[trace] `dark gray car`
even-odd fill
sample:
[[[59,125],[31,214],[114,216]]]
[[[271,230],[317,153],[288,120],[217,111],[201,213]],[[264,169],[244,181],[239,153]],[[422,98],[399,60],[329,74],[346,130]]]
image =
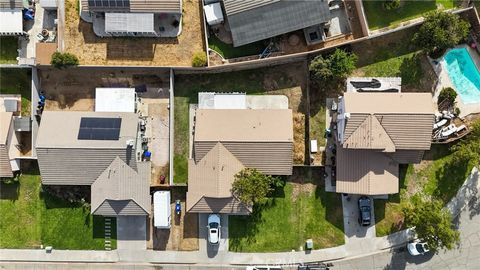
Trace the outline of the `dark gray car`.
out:
[[[358,202],[359,212],[359,216],[358,220],[361,225],[364,226],[369,226],[371,223],[371,199],[368,197],[363,196],[359,198]]]

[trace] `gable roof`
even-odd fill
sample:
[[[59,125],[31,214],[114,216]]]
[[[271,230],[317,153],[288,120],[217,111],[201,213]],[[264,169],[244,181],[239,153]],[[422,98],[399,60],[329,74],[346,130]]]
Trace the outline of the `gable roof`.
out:
[[[151,204],[149,188],[150,162],[137,163],[138,172],[134,170],[117,156],[112,162],[91,186],[91,210],[93,214],[110,215],[115,212],[118,215],[145,215],[150,213]]]
[[[197,163],[193,160],[189,160],[188,173],[189,171],[189,190],[187,193],[187,211],[190,211],[203,198],[212,198],[209,200],[202,200],[204,206],[208,206],[208,202],[220,202],[211,199],[215,198],[219,198],[228,199],[230,205],[221,211],[228,211],[226,212],[239,210],[238,207],[232,207],[232,200],[231,187],[234,180],[234,175],[244,168],[243,164],[234,156],[220,143],[218,143]],[[212,204],[212,208],[218,210],[219,204],[216,204],[215,208]]]
[[[350,135],[347,140],[343,143],[343,147],[346,148],[374,149],[383,150],[387,152],[395,152],[395,146],[393,142],[383,127],[378,120],[374,115],[367,115],[365,119]]]
[[[431,134],[434,121],[434,110],[431,93],[356,93],[348,92],[344,94],[345,113],[350,114],[347,118],[344,133],[344,140],[343,147],[354,149],[378,149],[378,147],[385,147],[386,151],[390,152],[401,149],[412,150],[426,150],[430,148],[431,142]],[[393,143],[393,148],[384,133],[385,133]]]
[[[326,22],[330,19],[330,13],[327,0],[294,0],[296,1],[287,0],[224,0],[224,5],[229,24],[231,30],[233,43],[235,47],[276,36],[301,29]]]
[[[196,119],[195,128],[195,141],[246,142],[293,142],[293,121],[291,109],[201,109],[197,109],[195,119]]]
[[[362,150],[356,149],[352,150],[339,147],[337,150],[336,193],[341,193],[371,195],[393,194],[398,193],[399,187],[399,182],[398,178],[399,168],[398,163],[391,159],[384,153],[372,150]]]

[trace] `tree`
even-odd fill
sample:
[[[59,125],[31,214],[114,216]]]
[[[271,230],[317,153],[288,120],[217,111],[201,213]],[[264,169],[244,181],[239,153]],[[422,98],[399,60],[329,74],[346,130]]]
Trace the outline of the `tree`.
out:
[[[355,54],[346,52],[346,51],[340,49],[336,49],[333,54],[331,54],[325,58],[321,55],[314,58],[310,64],[309,69],[314,79],[325,81],[333,79],[343,79],[350,75],[356,67],[357,57]]]
[[[456,91],[452,88],[451,87],[447,87],[442,89],[438,97],[438,104],[442,103],[444,100],[448,100],[453,103],[455,100],[457,96],[457,95]]]
[[[383,7],[387,10],[394,10],[399,8],[400,6],[400,0],[385,0],[383,4]]]
[[[52,54],[51,63],[55,67],[60,69],[72,66],[76,66],[79,65],[79,59],[74,55],[70,53],[66,53],[56,52]]]
[[[232,185],[232,194],[242,202],[246,205],[251,207],[255,204],[261,204],[265,202],[268,195],[274,190],[274,186],[279,183],[279,179],[271,176],[262,174],[256,169],[247,168],[242,170],[234,176],[234,181]]]
[[[447,49],[453,47],[462,41],[465,40],[469,32],[470,24],[462,19],[457,15],[449,12],[434,11],[426,15],[425,20],[418,32],[414,35],[413,42],[424,49],[424,51],[432,56],[440,56]]]
[[[459,243],[459,232],[453,227],[451,213],[443,207],[442,201],[435,199],[427,200],[417,195],[413,197],[410,203],[404,206],[403,210],[405,217],[405,222],[408,227],[415,227],[415,231],[419,239],[426,242],[432,251],[436,251],[442,248],[451,249],[457,244]]]
[[[207,61],[206,54],[203,52],[195,52],[192,59],[192,66],[195,67],[202,67],[207,65]]]

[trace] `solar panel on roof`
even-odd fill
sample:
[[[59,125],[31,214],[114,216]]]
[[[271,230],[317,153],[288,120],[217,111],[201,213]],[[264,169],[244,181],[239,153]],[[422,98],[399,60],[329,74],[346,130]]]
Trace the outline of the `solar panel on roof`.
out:
[[[86,117],[82,117],[81,119],[79,132],[78,137],[79,140],[118,140],[120,131],[121,123],[121,118],[106,118]]]

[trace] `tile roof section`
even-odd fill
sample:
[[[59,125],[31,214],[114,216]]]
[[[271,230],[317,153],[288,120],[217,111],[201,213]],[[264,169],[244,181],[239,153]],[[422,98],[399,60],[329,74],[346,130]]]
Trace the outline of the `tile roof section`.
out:
[[[96,213],[99,207],[103,207],[103,213],[110,206],[110,211],[120,214],[143,215],[150,213],[151,203],[149,186],[150,188],[150,162],[137,163],[138,172],[134,170],[118,157],[113,160],[113,161],[96,180],[91,187],[91,205],[92,213]],[[124,203],[127,201],[132,201],[136,204]],[[133,207],[128,208],[129,205]],[[136,205],[139,207],[134,207]]]
[[[393,194],[398,193],[399,187],[398,175],[399,171],[398,163],[394,161],[384,153],[371,150],[350,150],[339,147],[337,150],[337,159],[336,192],[341,193],[369,195],[374,195]]]
[[[241,142],[293,142],[293,124],[292,111],[289,109],[260,109],[256,110],[236,109],[198,109],[196,114],[195,135],[195,141]]]
[[[10,128],[11,128],[13,112],[0,112],[0,145],[5,145],[7,141]]]
[[[434,114],[434,105],[432,101],[432,95],[429,93],[369,93],[345,92],[343,98],[345,102],[345,112],[351,113],[384,114],[394,113],[415,114]]]
[[[189,165],[188,169],[189,175],[189,190],[187,194],[187,212],[203,197],[220,198],[228,198],[232,197],[231,191],[231,187],[234,180],[234,175],[244,168],[243,164],[234,156],[220,143],[217,143],[200,161],[195,163],[195,160],[189,160]]]
[[[373,149],[382,150],[386,152],[395,152],[395,146],[393,142],[383,127],[379,122],[377,118],[373,115],[368,115],[365,119],[351,134],[345,141],[343,144],[343,148],[366,149]]]

